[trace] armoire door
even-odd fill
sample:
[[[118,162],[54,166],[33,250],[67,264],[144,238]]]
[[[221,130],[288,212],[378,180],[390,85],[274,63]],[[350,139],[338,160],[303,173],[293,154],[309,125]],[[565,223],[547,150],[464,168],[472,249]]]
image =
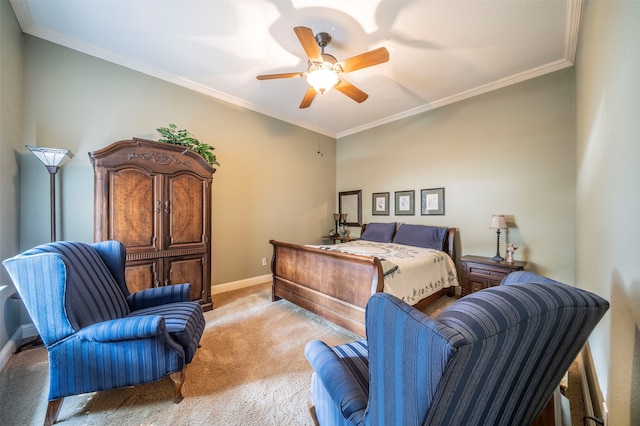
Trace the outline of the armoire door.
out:
[[[125,273],[125,279],[128,289],[132,293],[151,288],[157,287],[161,285],[161,275],[162,271],[160,259],[145,259],[143,260],[128,261],[126,264]]]
[[[127,247],[127,253],[145,252],[159,250],[161,242],[157,237],[161,235],[162,217],[162,176],[151,174],[141,169],[131,167],[110,171],[108,175],[109,183],[108,206],[109,212],[108,229],[108,238],[120,241]]]
[[[207,239],[209,222],[208,223],[210,205],[208,205],[209,199],[206,195],[210,189],[208,182],[189,172],[183,172],[173,175],[167,176],[165,182],[165,216],[166,238],[164,249],[170,250],[206,247],[208,243]]]
[[[208,264],[208,257],[205,253],[199,255],[183,256],[167,258],[163,259],[164,263],[164,281],[161,285],[169,285],[187,283],[191,283],[191,300],[197,300],[203,303],[208,302],[208,294],[205,290],[204,283],[209,283],[208,274],[208,269],[203,267]]]

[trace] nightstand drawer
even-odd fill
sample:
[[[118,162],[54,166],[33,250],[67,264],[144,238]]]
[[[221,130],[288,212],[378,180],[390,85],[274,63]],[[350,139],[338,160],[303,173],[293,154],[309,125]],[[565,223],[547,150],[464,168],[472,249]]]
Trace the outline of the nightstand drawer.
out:
[[[468,266],[468,273],[472,276],[485,277],[489,279],[496,280],[500,280],[509,273],[512,271],[506,271],[503,269],[490,269],[485,265],[470,263]]]
[[[485,281],[471,280],[470,279],[467,287],[469,292],[465,292],[465,295],[468,294],[487,288],[491,287],[492,285]]]
[[[503,278],[510,273],[516,271],[524,269],[526,262],[517,261],[512,263],[501,262],[497,262],[490,258],[477,256],[462,256],[460,259],[462,263],[462,296],[487,288],[500,285]]]

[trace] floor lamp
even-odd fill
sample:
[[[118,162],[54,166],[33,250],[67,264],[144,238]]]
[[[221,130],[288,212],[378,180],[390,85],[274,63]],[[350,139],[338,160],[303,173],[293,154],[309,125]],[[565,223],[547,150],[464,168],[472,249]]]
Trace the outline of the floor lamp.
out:
[[[70,150],[66,149],[49,148],[45,147],[26,145],[26,146],[45,166],[50,174],[50,204],[51,226],[51,242],[56,241],[56,221],[55,186],[55,175],[61,166],[75,155]]]

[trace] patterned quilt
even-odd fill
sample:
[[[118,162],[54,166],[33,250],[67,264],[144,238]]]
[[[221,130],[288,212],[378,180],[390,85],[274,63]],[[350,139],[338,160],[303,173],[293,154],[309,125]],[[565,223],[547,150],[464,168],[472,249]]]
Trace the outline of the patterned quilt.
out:
[[[313,246],[322,249],[360,255],[378,257],[383,265],[384,276],[384,291],[391,294],[412,305],[443,288],[459,285],[454,262],[445,252],[436,250],[391,243],[382,243],[359,240],[340,244]]]

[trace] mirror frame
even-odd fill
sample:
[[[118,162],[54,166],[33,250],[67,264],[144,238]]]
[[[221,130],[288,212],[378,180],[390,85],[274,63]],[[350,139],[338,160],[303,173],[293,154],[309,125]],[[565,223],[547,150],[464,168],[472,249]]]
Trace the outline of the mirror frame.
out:
[[[347,226],[362,226],[362,190],[355,190],[351,191],[347,191],[339,192],[339,213],[342,214],[343,212],[343,197],[357,196],[357,222],[352,220],[349,222],[349,216],[353,216],[351,212],[344,212],[348,214],[347,219],[348,221],[344,223]]]

